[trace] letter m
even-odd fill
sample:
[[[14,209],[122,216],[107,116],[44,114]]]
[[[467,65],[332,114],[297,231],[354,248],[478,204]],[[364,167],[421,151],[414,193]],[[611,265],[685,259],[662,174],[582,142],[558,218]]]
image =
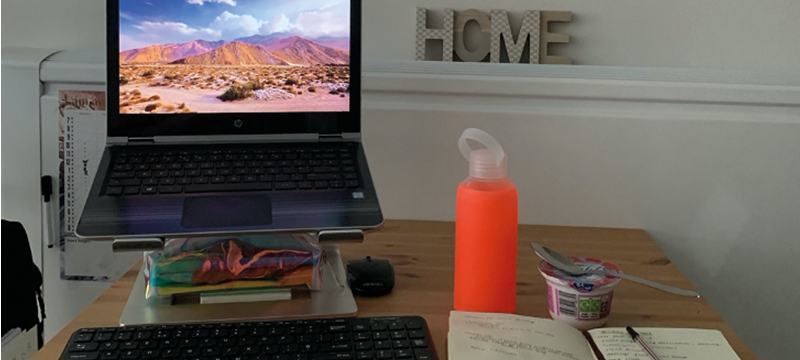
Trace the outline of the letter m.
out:
[[[519,63],[525,46],[526,41],[530,36],[530,63],[535,64],[539,64],[539,48],[540,26],[541,15],[539,11],[525,11],[519,33],[515,42],[506,10],[499,10],[493,9],[491,12],[491,23],[490,62],[495,63],[500,62],[500,48],[501,34],[507,52],[510,63]]]

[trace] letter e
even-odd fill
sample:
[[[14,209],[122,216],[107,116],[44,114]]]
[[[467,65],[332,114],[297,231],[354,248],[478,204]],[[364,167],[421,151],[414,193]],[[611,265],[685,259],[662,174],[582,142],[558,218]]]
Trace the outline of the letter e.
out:
[[[547,64],[571,64],[572,62],[571,58],[567,56],[551,56],[548,52],[548,44],[553,43],[568,43],[570,38],[568,34],[554,33],[550,33],[548,27],[550,22],[571,22],[572,18],[572,12],[566,11],[541,11],[541,25],[540,52],[540,63]]]

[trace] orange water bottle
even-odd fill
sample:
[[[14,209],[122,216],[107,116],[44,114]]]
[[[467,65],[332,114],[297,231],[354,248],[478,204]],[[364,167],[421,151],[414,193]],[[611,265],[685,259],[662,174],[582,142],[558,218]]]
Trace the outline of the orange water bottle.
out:
[[[458,187],[456,203],[455,262],[454,309],[464,311],[512,313],[516,311],[517,238],[518,218],[518,195],[516,187],[507,176],[507,157],[499,143],[490,135],[478,129],[466,129],[459,140],[459,148],[464,156],[469,160],[469,175]],[[471,149],[468,139],[481,143],[486,149]]]

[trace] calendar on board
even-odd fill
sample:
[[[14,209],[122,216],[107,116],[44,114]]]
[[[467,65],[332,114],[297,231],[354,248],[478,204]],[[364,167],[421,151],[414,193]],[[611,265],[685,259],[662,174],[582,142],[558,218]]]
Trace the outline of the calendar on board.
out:
[[[113,281],[123,274],[142,255],[131,253],[125,254],[113,253],[110,242],[92,242],[76,237],[74,232],[93,182],[106,144],[106,122],[105,91],[71,90],[60,90],[59,95],[59,124],[61,131],[59,140],[60,174],[61,233],[60,242],[61,266],[61,278],[69,280]]]

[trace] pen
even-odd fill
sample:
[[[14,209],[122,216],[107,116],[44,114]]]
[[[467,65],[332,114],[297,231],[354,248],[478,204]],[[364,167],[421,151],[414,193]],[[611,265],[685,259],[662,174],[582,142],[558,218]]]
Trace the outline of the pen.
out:
[[[47,247],[52,248],[55,243],[55,239],[60,235],[53,229],[52,208],[55,202],[51,198],[53,191],[52,176],[43,176],[41,179],[41,191],[45,205],[44,209],[45,213],[45,226],[47,234]]]
[[[627,326],[626,329],[634,341],[639,344],[642,349],[648,354],[648,356],[654,360],[660,360],[660,359],[646,343],[642,340],[640,336],[631,326]]]

